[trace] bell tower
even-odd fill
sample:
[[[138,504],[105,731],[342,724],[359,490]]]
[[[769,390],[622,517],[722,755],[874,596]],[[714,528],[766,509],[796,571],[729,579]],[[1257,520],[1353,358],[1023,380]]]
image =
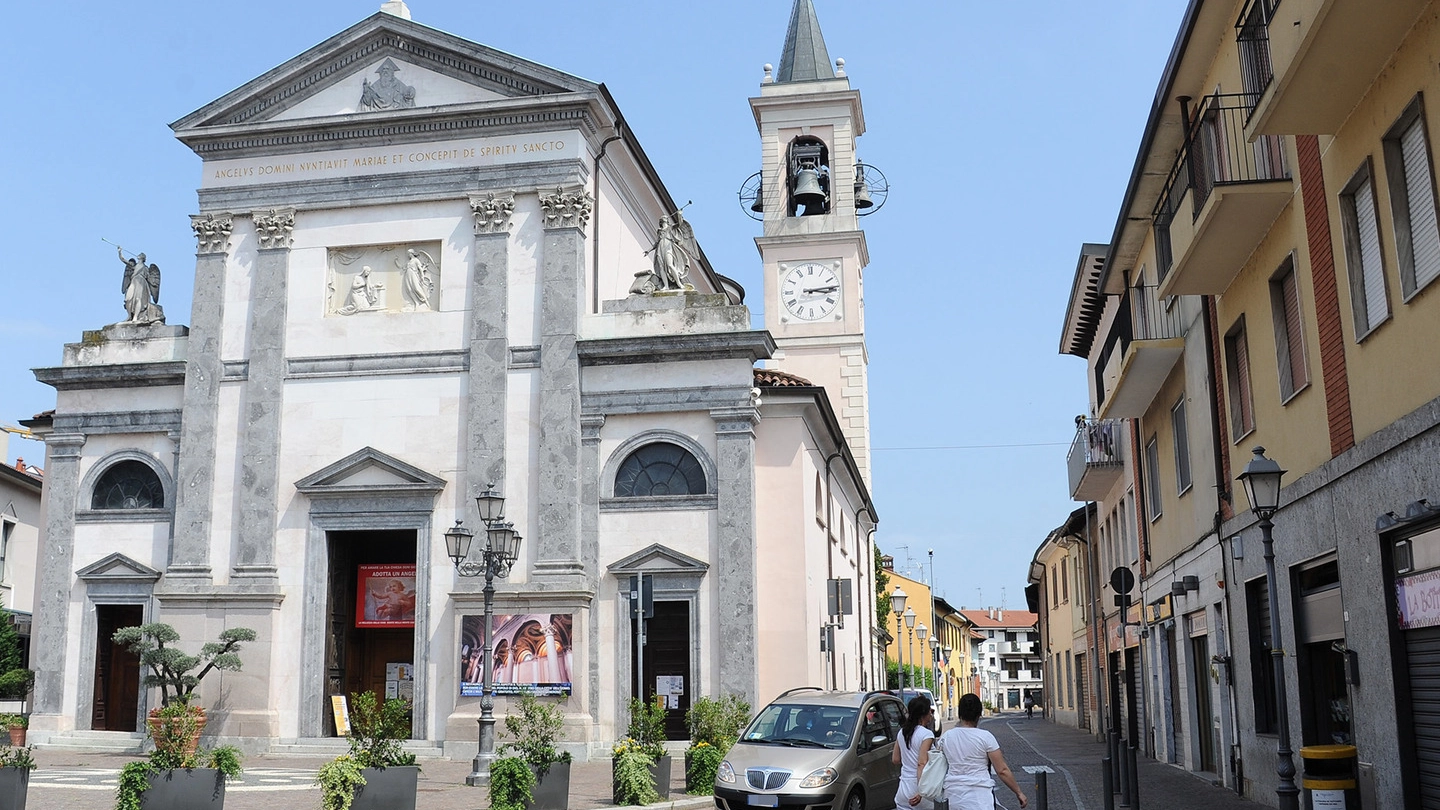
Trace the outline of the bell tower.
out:
[[[778,71],[766,64],[759,95],[749,99],[760,136],[762,170],[742,191],[742,205],[763,224],[763,235],[755,239],[763,262],[765,326],[776,340],[778,368],[824,386],[867,485],[870,479],[867,354],[864,330],[863,274],[869,255],[858,217],[878,209],[873,181],[880,173],[859,163],[855,142],[865,129],[860,93],[851,87],[841,58],[831,62],[811,0],[795,0]]]

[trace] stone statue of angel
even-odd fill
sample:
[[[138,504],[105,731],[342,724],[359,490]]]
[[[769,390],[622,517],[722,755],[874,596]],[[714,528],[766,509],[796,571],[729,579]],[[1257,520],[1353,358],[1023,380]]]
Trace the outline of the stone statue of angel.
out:
[[[649,294],[657,291],[694,289],[687,281],[689,270],[698,261],[699,251],[692,226],[683,218],[683,214],[678,211],[671,216],[662,216],[657,228],[655,245],[647,253],[652,256],[652,269],[637,273],[631,288],[631,294]]]
[[[144,325],[165,322],[163,308],[158,304],[161,278],[158,265],[146,261],[144,252],[131,259],[125,258],[123,249],[117,247],[117,254],[125,266],[121,289],[128,318],[123,322]]]
[[[407,257],[403,262],[398,258],[395,264],[402,270],[403,276],[402,290],[406,300],[403,311],[414,311],[419,310],[428,311],[433,309],[430,300],[434,285],[432,273],[435,265],[433,258],[424,249],[412,248],[407,250]]]

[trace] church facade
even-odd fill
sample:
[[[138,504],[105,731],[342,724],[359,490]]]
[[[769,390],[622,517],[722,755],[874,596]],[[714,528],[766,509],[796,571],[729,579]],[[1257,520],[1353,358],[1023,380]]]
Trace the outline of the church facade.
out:
[[[138,663],[109,641],[115,629],[153,620],[173,624],[193,650],[228,627],[256,629],[239,672],[215,673],[200,689],[213,733],[254,747],[334,736],[331,696],[366,690],[412,700],[414,736],[459,757],[474,752],[481,677],[483,578],[458,576],[443,537],[457,521],[484,536],[474,496],[494,488],[523,543],[511,572],[497,582],[493,669],[499,717],[521,689],[564,703],[569,744],[579,754],[602,751],[624,731],[631,696],[664,697],[672,736],[683,737],[683,712],[696,697],[738,694],[757,706],[794,685],[872,688],[884,677],[873,618],[873,535],[861,274],[868,258],[856,217],[855,139],[864,131],[859,95],[831,65],[809,0],[796,0],[781,66],[753,100],[762,148],[766,329],[754,329],[741,287],[711,267],[606,88],[422,25],[399,2],[174,123],[175,135],[202,158],[193,307],[189,327],[133,317],[66,346],[62,364],[35,373],[58,391],[55,413],[31,425],[48,443],[44,539],[36,592],[34,741],[62,740],[80,730],[135,734],[156,697],[139,687]],[[630,582],[648,575],[654,609],[639,653]]]

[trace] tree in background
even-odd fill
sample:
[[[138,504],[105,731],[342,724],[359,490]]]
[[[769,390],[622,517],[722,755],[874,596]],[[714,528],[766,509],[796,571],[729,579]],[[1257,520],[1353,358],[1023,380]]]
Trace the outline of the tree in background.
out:
[[[876,621],[879,628],[888,633],[888,620],[891,614],[891,599],[888,584],[890,579],[883,566],[883,556],[878,546],[874,546],[874,577],[876,597],[875,601],[877,614]]]

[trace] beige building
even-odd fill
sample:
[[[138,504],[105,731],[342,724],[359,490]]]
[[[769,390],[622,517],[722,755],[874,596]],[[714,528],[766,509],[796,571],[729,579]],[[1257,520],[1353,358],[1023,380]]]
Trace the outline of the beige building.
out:
[[[1423,608],[1440,556],[1440,515],[1431,506],[1440,467],[1440,369],[1416,358],[1440,336],[1433,281],[1440,273],[1434,151],[1440,6],[1419,0],[1376,4],[1350,0],[1203,2],[1190,3],[1159,86],[1110,243],[1082,247],[1060,350],[1087,359],[1090,405],[1071,454],[1071,494],[1097,506],[1092,538],[1100,574],[1127,567],[1137,581],[1128,618],[1140,627],[1132,663],[1128,630],[1123,656],[1110,649],[1105,677],[1127,713],[1119,730],[1153,757],[1207,773],[1260,802],[1277,800],[1277,751],[1284,721],[1291,745],[1354,744],[1366,806],[1429,806],[1440,752],[1425,733],[1440,685],[1425,661],[1440,619]],[[1271,651],[1271,609],[1261,531],[1237,480],[1259,445],[1288,472],[1274,524],[1276,625],[1283,662],[1284,717],[1279,712]],[[1112,612],[1114,590],[1106,583],[1099,600]]]

